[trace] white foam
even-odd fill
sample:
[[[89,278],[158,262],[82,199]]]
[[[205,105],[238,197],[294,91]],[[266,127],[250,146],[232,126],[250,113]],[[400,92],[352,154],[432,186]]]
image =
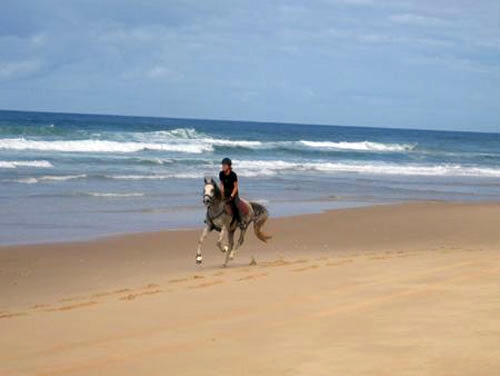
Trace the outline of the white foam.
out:
[[[414,149],[415,145],[405,144],[387,144],[375,142],[366,141],[358,142],[347,142],[311,141],[302,140],[298,141],[303,145],[311,148],[328,149],[350,150],[359,151],[366,151],[389,152],[400,152],[409,151]]]
[[[88,175],[82,174],[80,175],[64,175],[58,176],[54,175],[50,175],[38,177],[28,177],[16,179],[6,179],[2,181],[6,182],[10,182],[28,184],[34,184],[46,181],[64,181],[84,178]]]
[[[302,164],[293,162],[289,162],[280,160],[256,160],[252,161],[233,161],[233,165],[237,168],[239,173],[247,170],[255,170],[264,172],[267,170],[284,170],[295,169],[299,168]]]
[[[137,132],[133,134],[138,138],[157,139],[171,139],[175,138],[176,139],[187,140],[204,138],[205,136],[204,134],[199,132],[193,128],[176,128],[178,129],[173,129],[169,131],[164,131],[142,132]]]
[[[163,158],[142,158],[138,159],[140,162],[144,162],[154,164],[164,165],[165,164],[170,164],[174,163],[174,161],[173,159]]]
[[[0,161],[0,168],[12,168],[23,167],[44,168],[52,168],[53,166],[51,163],[45,160],[34,160],[30,161]]]
[[[201,178],[205,175],[202,173],[180,173],[178,174],[162,174],[140,175],[106,175],[105,177],[110,179],[127,180],[154,180],[177,179],[196,179]]]
[[[122,198],[131,197],[140,197],[144,196],[144,194],[135,192],[125,193],[103,192],[87,192],[86,194],[93,197],[103,197],[107,198],[112,197]]]
[[[376,152],[403,152],[413,150],[416,145],[382,143],[369,141],[353,142],[311,141],[307,140],[293,141],[277,141],[235,140],[224,138],[215,138],[200,132],[193,128],[177,128],[179,129],[144,132],[107,132],[94,134],[92,139],[72,140],[38,140],[19,138],[0,139],[0,149],[11,150],[31,150],[65,152],[129,153],[138,152],[145,150],[161,151],[199,154],[213,151],[215,147],[242,148],[259,150],[264,149],[270,150],[283,148],[294,150],[314,149],[327,150],[346,150]]]
[[[206,136],[192,128],[177,128],[179,129],[144,132],[126,132],[118,134],[124,137],[131,138],[136,141],[145,142],[160,142],[177,140],[178,141],[192,140],[205,138]],[[112,133],[108,135],[112,135]]]
[[[386,152],[400,152],[412,150],[416,145],[404,144],[389,144],[367,141],[355,142],[307,141],[309,140],[291,141],[284,141],[266,142],[251,140],[239,140],[221,139],[210,137],[191,128],[181,128],[168,131],[138,132],[129,134],[136,140],[143,142],[162,142],[176,140],[189,140],[192,142],[198,142],[207,146],[232,147],[236,147],[252,149],[269,149],[280,148],[301,149],[304,147],[311,148],[349,150]]]
[[[80,174],[78,175],[68,175],[56,176],[52,175],[44,176],[38,178],[39,181],[62,181],[78,179],[82,179],[87,177],[87,175],[85,174]]]
[[[262,176],[271,175],[283,171],[315,171],[329,173],[354,173],[363,174],[386,175],[421,176],[460,176],[483,177],[500,177],[500,169],[447,164],[433,165],[405,165],[386,163],[335,163],[327,162],[323,163],[317,162],[290,162],[278,160],[268,161],[235,161],[234,165],[238,172],[243,171],[249,176]]]
[[[38,183],[38,179],[30,177],[26,178],[23,178],[11,180],[4,180],[6,181],[18,183],[29,184],[34,184]]]
[[[354,165],[338,163],[327,163],[312,167],[318,171],[333,172],[349,172],[369,174],[383,174],[392,175],[415,176],[453,176],[500,177],[500,169],[482,168],[446,164],[440,165],[407,165],[385,164],[358,164]]]
[[[203,139],[203,141],[214,146],[236,147],[249,148],[261,148],[266,146],[266,144],[262,142],[258,141],[232,140],[215,139],[205,138],[207,139]]]
[[[137,133],[132,133],[131,135],[134,140],[145,142],[170,142],[174,141],[179,142],[184,141],[188,141],[193,144],[205,145],[207,147],[220,146],[231,147],[258,148],[264,145],[261,141],[256,141],[238,140],[220,139],[210,137],[191,128],[180,128],[169,131],[160,131]]]
[[[131,153],[146,150],[165,151],[200,154],[198,153],[213,151],[213,146],[200,142],[196,143],[156,143],[132,142],[123,142],[104,140],[93,140],[89,139],[83,140],[65,140],[49,141],[29,140],[22,138],[14,138],[10,139],[0,139],[0,149],[9,150],[31,150],[46,151],[69,152],[85,152],[108,153]]]

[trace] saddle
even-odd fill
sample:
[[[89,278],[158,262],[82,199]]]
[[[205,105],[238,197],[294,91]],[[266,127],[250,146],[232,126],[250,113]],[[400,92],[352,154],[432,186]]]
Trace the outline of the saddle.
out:
[[[245,200],[240,198],[236,205],[239,211],[240,215],[240,217],[243,217],[248,215],[251,209],[251,206],[249,202]],[[226,213],[229,215],[234,216],[233,209],[232,205],[229,202],[225,207]]]

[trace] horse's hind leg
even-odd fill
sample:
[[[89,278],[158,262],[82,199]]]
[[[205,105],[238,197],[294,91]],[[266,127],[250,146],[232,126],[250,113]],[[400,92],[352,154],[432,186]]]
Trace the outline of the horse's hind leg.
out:
[[[229,252],[228,251],[229,257],[228,255],[230,261],[234,259],[235,252],[234,247],[234,239],[235,231],[229,231],[228,234]]]
[[[246,228],[240,230],[240,235],[238,241],[238,242],[235,247],[233,247],[235,231],[230,236],[230,250],[229,257],[227,257],[231,260],[234,259],[236,253],[239,249],[243,243],[245,234],[246,232]]]
[[[241,228],[240,234],[237,245],[237,249],[242,246],[244,242],[245,236],[248,226],[245,226],[242,230]]]

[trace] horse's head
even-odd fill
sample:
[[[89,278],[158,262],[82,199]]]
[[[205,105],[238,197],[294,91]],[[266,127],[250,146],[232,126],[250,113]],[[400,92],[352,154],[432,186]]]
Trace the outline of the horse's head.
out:
[[[213,180],[215,179],[211,178],[206,177],[204,181],[203,203],[206,206],[210,205],[218,196],[218,190],[217,183]]]

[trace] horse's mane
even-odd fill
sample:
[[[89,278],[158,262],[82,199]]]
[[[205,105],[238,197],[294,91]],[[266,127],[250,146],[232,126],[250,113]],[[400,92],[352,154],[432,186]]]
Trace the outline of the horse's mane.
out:
[[[219,187],[219,186],[215,180],[215,179],[212,178],[211,180],[211,184],[212,184],[214,188],[215,196],[217,199],[221,199],[222,197],[222,193]]]

